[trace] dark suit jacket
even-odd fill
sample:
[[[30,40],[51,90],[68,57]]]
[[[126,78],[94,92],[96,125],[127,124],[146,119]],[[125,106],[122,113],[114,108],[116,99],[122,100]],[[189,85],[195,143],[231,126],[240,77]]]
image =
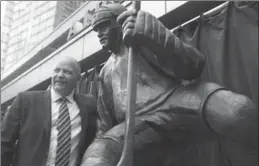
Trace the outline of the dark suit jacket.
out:
[[[1,166],[8,166],[12,163],[12,166],[45,166],[48,154],[50,142],[51,120],[51,104],[50,91],[33,91],[29,92],[19,93],[2,123],[1,134]],[[79,95],[75,94],[74,98],[78,105],[80,110],[82,132],[80,134],[80,141],[79,146],[80,150],[79,155],[77,158],[77,165],[79,165],[86,149],[95,137],[96,131],[96,121],[97,117],[96,110],[96,99],[90,95]],[[17,146],[14,146],[17,139],[18,139]]]

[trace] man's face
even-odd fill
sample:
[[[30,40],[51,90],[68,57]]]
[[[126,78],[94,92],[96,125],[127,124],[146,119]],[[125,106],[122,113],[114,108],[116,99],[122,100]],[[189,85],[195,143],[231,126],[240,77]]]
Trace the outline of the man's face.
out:
[[[114,42],[113,39],[116,36],[113,36],[113,31],[112,33],[113,28],[110,21],[105,21],[101,23],[95,27],[95,31],[98,33],[98,37],[101,45],[106,49],[111,50],[113,45],[112,43]]]
[[[69,95],[76,86],[77,82],[80,78],[80,72],[77,65],[76,64],[73,60],[69,59],[63,59],[57,64],[53,71],[52,78],[52,85],[54,90],[62,96],[66,96]]]

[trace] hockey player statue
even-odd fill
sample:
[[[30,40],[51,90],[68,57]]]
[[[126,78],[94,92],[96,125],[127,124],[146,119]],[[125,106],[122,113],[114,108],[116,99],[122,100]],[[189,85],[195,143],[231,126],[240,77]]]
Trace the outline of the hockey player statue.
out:
[[[125,134],[125,117],[128,92],[126,87],[127,79],[128,46],[134,45],[137,50],[135,67],[137,72],[137,88],[134,135],[134,166],[163,166],[170,165],[170,160],[186,148],[188,144],[224,137],[244,144],[249,148],[253,147],[257,141],[257,111],[253,102],[247,97],[243,95],[235,93],[221,86],[214,83],[204,83],[194,80],[199,77],[203,69],[205,61],[204,55],[195,48],[184,43],[164,26],[158,19],[149,13],[144,11],[127,10],[123,5],[117,4],[108,4],[99,7],[97,11],[94,13],[92,27],[98,33],[98,37],[103,48],[108,50],[112,53],[100,73],[100,82],[98,98],[98,112],[100,119],[98,136],[86,151],[81,166],[116,166],[121,156]],[[187,80],[191,83],[184,84],[182,80]]]

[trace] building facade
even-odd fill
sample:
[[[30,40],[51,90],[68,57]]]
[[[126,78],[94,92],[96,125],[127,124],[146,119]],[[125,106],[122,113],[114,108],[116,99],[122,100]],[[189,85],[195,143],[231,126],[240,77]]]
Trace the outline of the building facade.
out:
[[[1,72],[4,68],[5,63],[6,65],[6,54],[9,42],[10,35],[10,31],[13,17],[12,18],[14,11],[14,1],[4,1],[0,4],[4,6],[4,10],[2,14],[3,14],[1,20]]]
[[[50,34],[56,26],[57,26],[63,21],[72,13],[86,1],[6,1],[6,10],[4,18],[6,29],[6,33],[2,34],[4,40],[1,41],[2,46],[1,51],[3,59],[2,62],[2,71],[11,67],[15,63],[25,56],[27,52],[28,52]]]
[[[54,27],[55,27],[61,23],[63,21],[85,2],[85,0],[81,1],[57,1],[57,5],[55,14]]]

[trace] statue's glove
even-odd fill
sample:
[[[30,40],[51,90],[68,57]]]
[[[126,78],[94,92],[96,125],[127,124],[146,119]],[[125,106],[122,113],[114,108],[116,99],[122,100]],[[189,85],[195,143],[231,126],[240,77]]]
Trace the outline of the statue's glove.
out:
[[[156,17],[155,17],[149,13],[144,11],[128,10],[119,15],[117,19],[117,22],[122,25],[123,39],[124,43],[128,46],[132,45],[133,44],[142,45],[144,44],[142,40],[141,40],[144,36],[147,37],[152,37],[153,31],[153,26],[154,22],[158,21]]]
[[[132,10],[123,12],[123,13],[117,17],[117,22],[122,25],[123,40],[126,46],[130,46],[134,45],[143,47],[147,49],[154,54],[142,54],[151,62],[160,68],[166,73],[170,75],[179,79],[186,80],[191,80],[195,79],[199,77],[203,69],[205,62],[204,55],[195,48],[183,42],[168,29],[154,16],[147,12]],[[145,56],[147,55],[152,55],[150,56]]]

